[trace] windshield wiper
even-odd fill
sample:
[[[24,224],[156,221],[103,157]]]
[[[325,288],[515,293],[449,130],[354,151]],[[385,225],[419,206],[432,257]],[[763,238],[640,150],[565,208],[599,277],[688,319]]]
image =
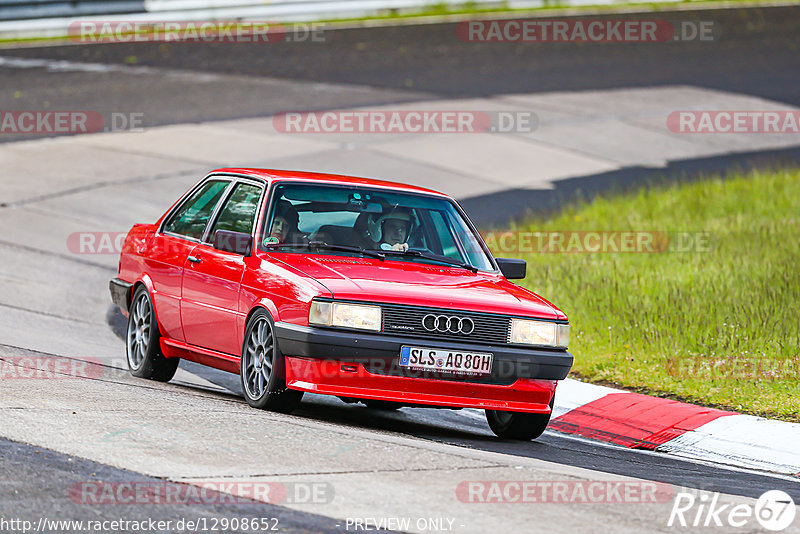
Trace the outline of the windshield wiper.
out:
[[[401,256],[419,257],[422,258],[469,270],[474,273],[478,273],[478,268],[470,264],[447,257],[415,249],[409,249],[405,251],[385,251],[386,254]]]
[[[362,255],[379,259],[382,261],[385,260],[385,254],[381,252],[365,249],[361,247],[331,244],[321,241],[309,241],[311,242],[293,244],[289,243],[277,244],[272,244],[266,245],[266,249],[290,248],[322,249],[336,251],[356,253]]]

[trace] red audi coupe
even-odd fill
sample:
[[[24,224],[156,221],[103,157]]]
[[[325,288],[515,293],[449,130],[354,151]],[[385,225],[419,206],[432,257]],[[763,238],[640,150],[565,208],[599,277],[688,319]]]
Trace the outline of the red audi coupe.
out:
[[[525,277],[526,265],[523,260],[494,258],[479,234],[458,203],[442,193],[408,185],[354,177],[276,170],[231,168],[212,171],[184,195],[154,224],[135,224],[127,235],[121,252],[118,277],[110,281],[111,298],[127,317],[127,360],[133,376],[169,382],[181,358],[240,375],[245,398],[252,407],[288,412],[297,406],[304,392],[333,395],[378,409],[405,407],[484,408],[490,428],[499,437],[528,440],[540,436],[549,422],[557,381],[565,378],[574,360],[567,350],[569,327],[566,315],[543,298],[508,281]]]

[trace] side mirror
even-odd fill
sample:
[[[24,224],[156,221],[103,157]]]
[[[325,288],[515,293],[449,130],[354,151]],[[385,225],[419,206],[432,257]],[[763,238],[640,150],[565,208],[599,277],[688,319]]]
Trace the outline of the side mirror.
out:
[[[239,254],[245,256],[249,255],[252,246],[253,240],[252,236],[248,234],[237,232],[220,230],[215,232],[213,243],[214,248],[223,251]]]
[[[508,279],[524,279],[526,276],[526,261],[521,259],[500,258],[496,258],[496,261],[503,275]]]

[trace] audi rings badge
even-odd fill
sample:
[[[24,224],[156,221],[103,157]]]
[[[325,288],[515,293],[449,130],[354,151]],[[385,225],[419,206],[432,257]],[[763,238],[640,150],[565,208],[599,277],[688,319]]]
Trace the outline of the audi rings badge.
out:
[[[475,326],[473,320],[468,317],[463,317],[429,314],[422,318],[422,326],[428,331],[433,332],[457,334],[470,335],[474,330]]]

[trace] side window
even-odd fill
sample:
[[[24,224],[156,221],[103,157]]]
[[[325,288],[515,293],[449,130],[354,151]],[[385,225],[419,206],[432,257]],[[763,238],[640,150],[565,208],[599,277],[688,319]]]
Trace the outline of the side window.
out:
[[[468,258],[469,263],[482,270],[492,270],[493,267],[486,256],[474,233],[470,229],[462,217],[456,217],[453,213],[448,213],[448,218],[455,229],[455,234],[459,240]]]
[[[220,213],[211,233],[212,238],[218,230],[239,232],[247,234],[251,234],[262,191],[261,187],[251,184],[240,183],[236,187],[232,194],[226,202]]]
[[[172,233],[196,239],[201,239],[205,228],[216,205],[230,182],[214,180],[206,183],[186,199],[183,203],[164,225],[164,232]]]
[[[457,245],[453,237],[452,232],[443,212],[431,210],[429,213],[442,247],[442,255],[463,261]]]

